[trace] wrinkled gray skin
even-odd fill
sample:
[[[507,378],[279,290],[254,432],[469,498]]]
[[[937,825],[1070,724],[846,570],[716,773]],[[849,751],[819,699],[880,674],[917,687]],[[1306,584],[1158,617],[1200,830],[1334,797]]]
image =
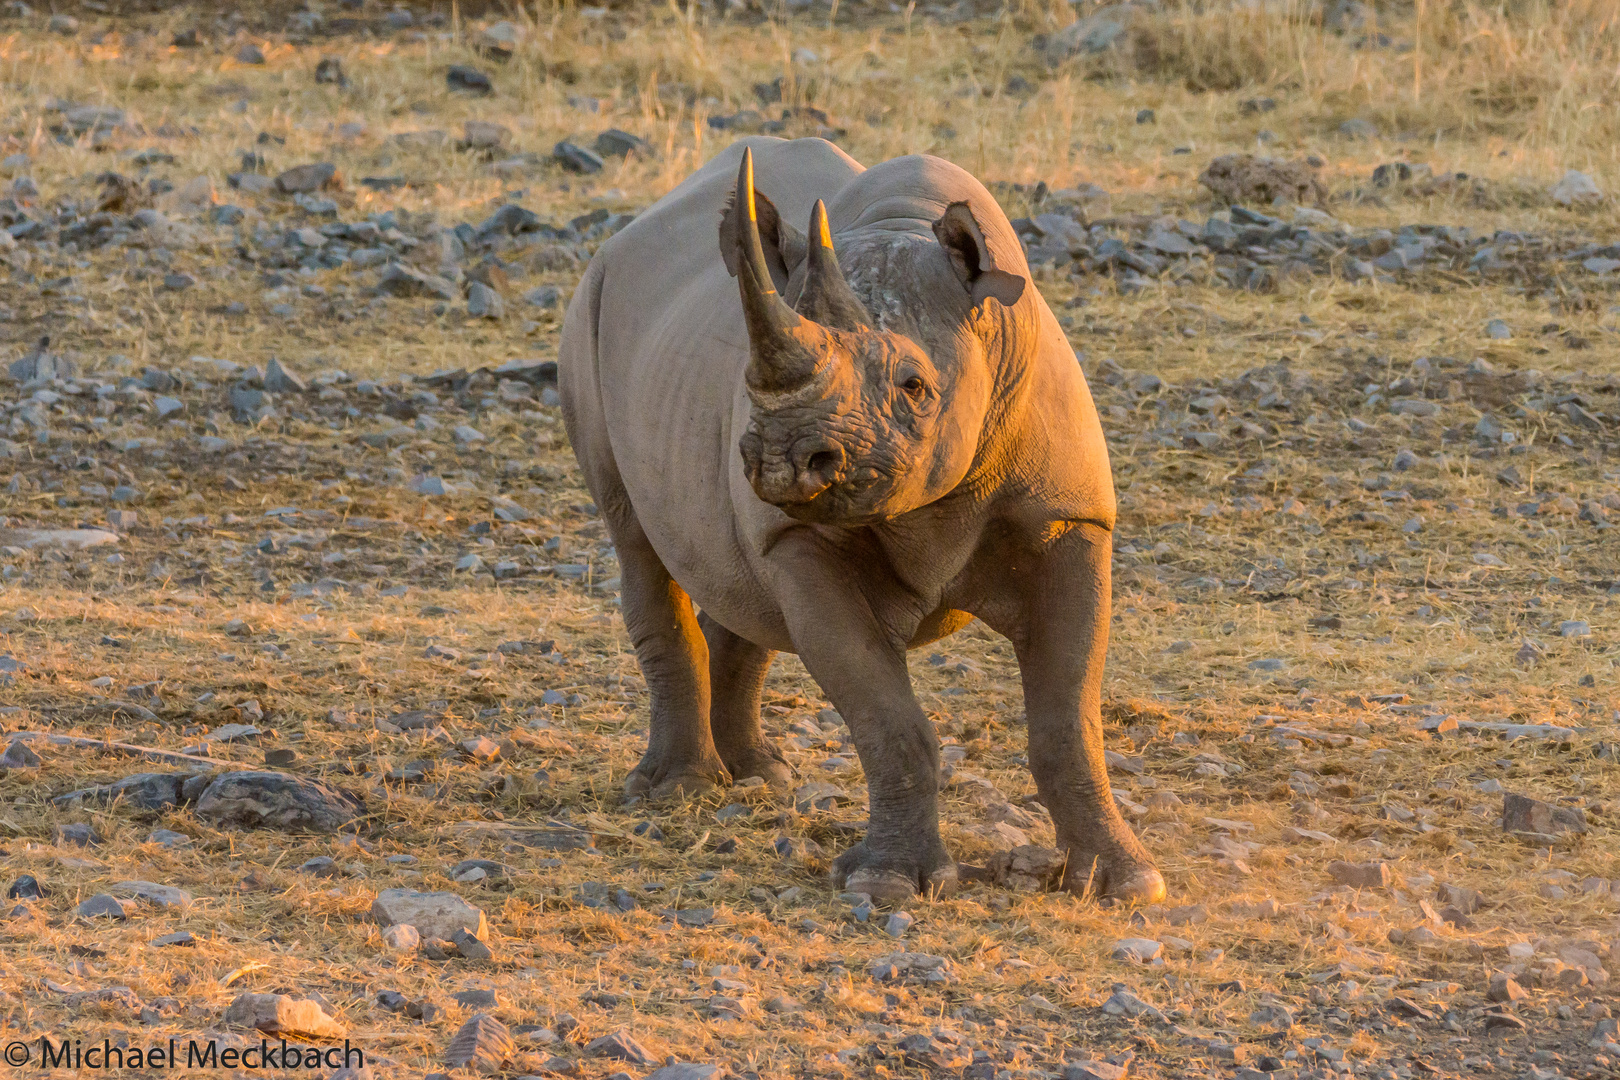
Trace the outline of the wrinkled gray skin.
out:
[[[1104,763],[1099,697],[1109,621],[1111,532],[1116,509],[1103,433],[1086,383],[1062,331],[1032,284],[1014,231],[990,194],[965,171],[932,156],[903,157],[866,170],[826,141],[750,138],[733,145],[600,248],[567,310],[560,352],[560,385],[567,430],[620,557],[623,613],[652,697],[649,749],[626,783],[628,794],[661,797],[752,776],[785,785],[791,770],[759,727],[761,687],[775,651],[796,652],[849,726],[869,783],[869,833],[835,862],[837,884],[887,900],[951,889],[958,871],[938,832],[939,742],[910,685],[905,652],[952,634],[976,616],[1013,643],[1022,670],[1032,774],[1069,858],[1066,885],[1136,902],[1162,899],[1165,883],[1112,801]]]

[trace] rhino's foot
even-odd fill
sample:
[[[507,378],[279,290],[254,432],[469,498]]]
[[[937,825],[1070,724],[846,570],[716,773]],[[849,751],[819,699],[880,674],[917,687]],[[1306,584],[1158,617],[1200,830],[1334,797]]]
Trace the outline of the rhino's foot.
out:
[[[717,756],[696,761],[665,761],[653,758],[650,751],[629,775],[624,786],[626,796],[632,798],[644,798],[656,801],[680,797],[701,797],[724,785],[727,780],[726,768]]]
[[[920,894],[931,898],[947,895],[955,890],[958,882],[958,867],[937,837],[930,845],[918,852],[879,851],[864,841],[844,852],[835,860],[832,872],[834,884],[846,891],[866,894],[879,903],[903,902]]]
[[[1129,904],[1153,904],[1164,900],[1167,890],[1164,878],[1145,853],[1120,847],[1111,847],[1102,851],[1088,850],[1083,845],[1070,845],[1068,862],[1063,885],[1068,891]],[[1131,847],[1141,848],[1133,836]]]
[[[720,751],[730,774],[735,781],[740,781],[753,777],[763,779],[769,787],[784,788],[791,786],[792,771],[779,750],[769,744],[758,743],[730,753],[724,747]]]

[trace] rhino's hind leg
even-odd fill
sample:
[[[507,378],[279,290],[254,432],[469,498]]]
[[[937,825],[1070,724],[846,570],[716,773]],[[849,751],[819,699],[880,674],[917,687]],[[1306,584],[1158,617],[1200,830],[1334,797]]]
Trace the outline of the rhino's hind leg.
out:
[[[672,579],[627,506],[615,514],[610,507],[607,516],[620,562],[623,616],[652,699],[648,750],[625,782],[626,795],[658,799],[681,794],[700,794],[726,782],[726,768],[714,745],[709,726],[708,650],[688,595]]]
[[[763,685],[775,652],[735,635],[705,613],[699,613],[699,623],[707,643],[709,660],[710,726],[717,751],[735,781],[757,776],[771,785],[786,786],[793,775],[780,750],[766,739],[759,724]]]

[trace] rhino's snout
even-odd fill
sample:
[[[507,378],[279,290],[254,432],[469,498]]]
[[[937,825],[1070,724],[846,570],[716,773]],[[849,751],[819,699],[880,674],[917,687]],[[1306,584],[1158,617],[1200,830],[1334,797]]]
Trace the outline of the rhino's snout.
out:
[[[844,449],[830,439],[800,440],[784,453],[767,454],[763,440],[757,432],[750,432],[741,440],[740,449],[749,481],[759,498],[781,508],[807,504],[840,480],[847,460]]]

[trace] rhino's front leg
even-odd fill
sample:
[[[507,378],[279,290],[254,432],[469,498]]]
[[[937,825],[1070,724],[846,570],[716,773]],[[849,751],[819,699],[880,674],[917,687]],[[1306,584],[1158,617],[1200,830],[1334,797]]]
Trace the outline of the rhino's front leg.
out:
[[[1112,796],[1105,763],[1100,703],[1110,612],[1111,534],[1097,526],[1083,523],[1052,544],[1039,560],[1025,586],[1022,623],[1013,636],[1020,662],[1029,730],[1029,761],[1041,798],[1053,817],[1058,844],[1069,852],[1065,886],[1131,902],[1153,903],[1165,897],[1165,882],[1143,845],[1123,819]]]
[[[812,540],[803,541],[799,559],[790,557],[786,540],[776,554],[795,563],[782,586],[789,629],[800,658],[849,726],[868,782],[869,820],[867,838],[836,859],[833,874],[836,885],[881,900],[903,900],[919,893],[941,895],[955,889],[957,866],[940,838],[938,820],[939,743],[934,728],[914,696],[905,659],[905,639],[885,629],[849,574],[821,560]]]

